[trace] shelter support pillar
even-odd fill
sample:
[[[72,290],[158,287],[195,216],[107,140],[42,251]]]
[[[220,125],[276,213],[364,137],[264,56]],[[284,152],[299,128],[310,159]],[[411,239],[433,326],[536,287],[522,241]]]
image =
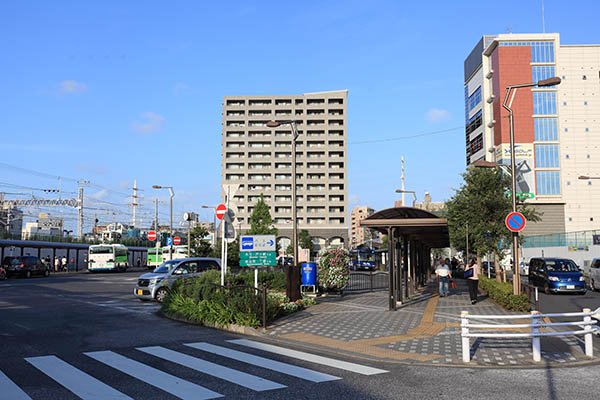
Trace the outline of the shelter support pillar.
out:
[[[394,256],[395,242],[393,234],[393,229],[390,227],[388,227],[388,257],[387,257],[389,277],[389,283],[388,287],[389,295],[389,311],[396,311],[395,281],[395,277]]]

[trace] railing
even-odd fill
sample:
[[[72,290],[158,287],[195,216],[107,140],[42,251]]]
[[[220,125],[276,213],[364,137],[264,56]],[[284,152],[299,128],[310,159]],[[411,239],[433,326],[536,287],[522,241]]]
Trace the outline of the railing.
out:
[[[549,336],[584,335],[585,349],[586,356],[593,357],[593,342],[592,344],[593,330],[592,325],[596,325],[596,321],[592,321],[592,316],[600,312],[600,308],[593,312],[588,308],[584,308],[583,312],[571,313],[561,313],[541,314],[537,311],[531,311],[530,315],[525,314],[517,315],[470,315],[468,311],[461,311],[462,360],[466,363],[470,362],[470,337],[505,338],[523,338],[532,337],[532,342],[533,361],[537,362],[541,361],[541,350],[540,337]],[[469,319],[491,320],[514,319],[531,319],[531,324],[470,324]],[[497,333],[475,332],[470,331],[470,329],[485,329],[489,330],[498,329],[521,329],[524,328],[531,328],[531,333]],[[540,328],[556,326],[583,326],[583,330],[549,332],[540,332]],[[584,317],[582,321],[547,323],[539,321],[546,317]]]
[[[388,287],[389,279],[389,273],[382,271],[351,271],[349,275],[349,280],[347,285],[344,289],[344,291],[373,291],[377,289],[385,289]]]

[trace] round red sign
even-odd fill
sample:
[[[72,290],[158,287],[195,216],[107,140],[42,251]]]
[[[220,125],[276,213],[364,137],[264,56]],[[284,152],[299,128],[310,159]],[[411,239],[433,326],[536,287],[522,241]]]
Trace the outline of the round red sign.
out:
[[[174,245],[178,245],[182,242],[181,241],[180,237],[174,237],[173,241]]]
[[[154,231],[149,231],[147,235],[148,240],[152,241],[156,240],[156,232]]]
[[[216,209],[216,215],[219,220],[221,220],[226,212],[227,211],[227,207],[223,204],[220,204]]]

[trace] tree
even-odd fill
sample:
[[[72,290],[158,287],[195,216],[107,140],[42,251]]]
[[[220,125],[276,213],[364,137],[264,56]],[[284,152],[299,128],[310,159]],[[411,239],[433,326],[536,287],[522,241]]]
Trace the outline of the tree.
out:
[[[496,265],[503,258],[505,250],[510,248],[512,235],[505,225],[505,218],[512,209],[512,204],[510,196],[511,179],[503,173],[500,168],[470,168],[463,176],[465,182],[450,200],[446,204],[446,208],[451,245],[455,248],[461,250],[466,250],[466,238],[468,229],[469,241],[469,248],[479,257],[484,254],[489,253],[494,254]],[[521,203],[517,207],[518,211],[522,212],[529,221],[535,222],[540,220],[540,214],[525,204]],[[500,279],[499,272],[496,279]]]
[[[190,252],[192,257],[208,257],[213,254],[213,250],[209,241],[204,238],[210,234],[206,228],[200,226],[196,226],[191,230],[190,235],[191,239],[190,246]]]
[[[250,229],[246,234],[253,235],[266,235],[268,234],[277,235],[278,231],[273,225],[273,220],[270,214],[269,207],[264,200],[263,193],[255,205],[252,213],[250,217]]]
[[[299,233],[298,238],[300,246],[300,247],[305,249],[309,249],[311,253],[312,254],[314,250],[314,244],[312,240],[312,238],[310,234],[306,229],[302,229]]]

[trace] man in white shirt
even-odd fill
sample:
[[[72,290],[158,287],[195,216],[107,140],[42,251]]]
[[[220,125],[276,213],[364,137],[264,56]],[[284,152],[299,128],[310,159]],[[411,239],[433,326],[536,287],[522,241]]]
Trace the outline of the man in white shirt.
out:
[[[438,280],[438,288],[440,297],[444,297],[448,296],[450,279],[452,278],[450,268],[441,260],[440,260],[435,271],[436,277],[437,282]]]

